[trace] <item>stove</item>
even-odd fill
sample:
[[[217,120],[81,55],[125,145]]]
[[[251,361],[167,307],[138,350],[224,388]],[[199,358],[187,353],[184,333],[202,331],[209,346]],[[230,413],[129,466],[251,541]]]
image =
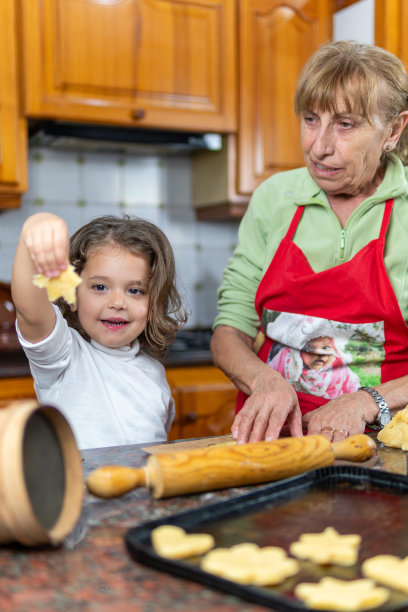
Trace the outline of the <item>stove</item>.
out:
[[[212,329],[192,329],[190,330],[180,330],[177,334],[175,340],[168,350],[163,362],[166,367],[172,367],[202,365],[212,365],[212,359],[210,349],[210,342],[212,335]]]

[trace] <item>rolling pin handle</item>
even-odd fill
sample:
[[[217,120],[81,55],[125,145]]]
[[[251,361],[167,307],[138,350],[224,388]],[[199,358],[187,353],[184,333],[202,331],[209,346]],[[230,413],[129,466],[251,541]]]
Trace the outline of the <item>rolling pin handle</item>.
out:
[[[333,443],[332,447],[335,458],[336,459],[346,460],[356,462],[363,462],[371,458],[376,453],[376,444],[374,440],[365,434],[356,434],[338,442]]]
[[[87,477],[86,484],[89,492],[96,496],[106,498],[120,496],[140,486],[146,486],[146,479],[145,468],[138,469],[129,467],[114,465],[106,465],[95,470]]]

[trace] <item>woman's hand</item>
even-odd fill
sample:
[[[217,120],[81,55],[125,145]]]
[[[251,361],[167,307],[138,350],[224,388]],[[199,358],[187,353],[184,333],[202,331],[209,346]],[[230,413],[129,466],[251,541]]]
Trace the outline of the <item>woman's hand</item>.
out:
[[[23,226],[21,234],[21,240],[25,247],[36,271],[50,277],[58,276],[67,266],[69,246],[69,239],[67,225],[63,219],[51,213],[38,213],[28,218]]]
[[[357,391],[357,392],[345,394],[310,412],[304,415],[303,419],[303,423],[307,426],[309,435],[318,434],[323,434],[330,440],[334,442],[341,440],[355,434],[364,433],[367,423],[373,422],[378,411],[378,408],[375,402],[368,394],[363,391]]]
[[[249,396],[243,407],[235,417],[231,429],[234,438],[238,443],[255,442],[265,439],[270,440],[277,439],[286,422],[292,436],[303,436],[301,414],[296,393],[291,385],[275,370],[261,361],[254,351],[254,340],[243,332],[230,326],[220,326],[215,330],[211,340],[211,348],[214,364],[222,370],[233,381],[237,388]]]
[[[254,382],[251,394],[235,418],[231,429],[233,437],[238,443],[255,442],[262,440],[272,440],[277,439],[286,421],[292,436],[303,436],[302,419],[296,393],[292,386],[278,373],[268,366],[264,366]]]

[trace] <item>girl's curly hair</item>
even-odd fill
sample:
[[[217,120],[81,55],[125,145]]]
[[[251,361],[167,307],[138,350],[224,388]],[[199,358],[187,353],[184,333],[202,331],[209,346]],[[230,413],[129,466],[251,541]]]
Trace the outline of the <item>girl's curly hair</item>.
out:
[[[138,217],[106,215],[94,219],[76,231],[70,238],[69,260],[80,276],[92,251],[108,245],[117,245],[126,249],[133,254],[146,256],[150,262],[149,301],[147,323],[145,328],[138,338],[140,346],[155,357],[163,357],[169,345],[174,341],[176,332],[187,320],[187,313],[182,307],[181,300],[175,282],[175,262],[172,248],[165,234],[154,224]],[[76,312],[72,312],[67,303],[60,299],[56,302],[69,326],[79,332],[88,342],[90,338],[82,328]]]

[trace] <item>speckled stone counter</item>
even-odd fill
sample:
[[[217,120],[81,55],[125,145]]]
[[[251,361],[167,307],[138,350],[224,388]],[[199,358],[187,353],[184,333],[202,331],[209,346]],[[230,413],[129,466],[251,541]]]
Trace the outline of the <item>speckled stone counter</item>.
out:
[[[28,549],[18,546],[5,546],[0,549],[0,610],[18,612],[38,610],[45,612],[74,611],[107,612],[152,612],[170,610],[185,612],[227,612],[232,611],[253,612],[267,609],[204,587],[199,584],[174,577],[139,564],[132,559],[125,548],[124,537],[128,529],[148,520],[165,517],[169,515],[240,495],[257,487],[242,487],[209,493],[159,500],[154,500],[146,488],[142,488],[112,500],[97,499],[86,493],[81,517],[75,529],[66,539],[64,545],[57,549]],[[144,465],[147,455],[138,445],[83,451],[85,476],[96,467],[108,464],[119,464],[137,467]],[[378,456],[374,467],[406,474],[406,453],[399,452],[397,461],[391,448]]]
[[[216,612],[262,610],[262,607],[249,604],[233,597],[209,590],[197,584],[170,576],[136,563],[130,556],[125,548],[124,537],[128,529],[144,521],[159,518],[202,505],[241,494],[250,488],[243,488],[162,500],[154,500],[146,488],[142,488],[112,500],[102,500],[85,493],[82,515],[74,531],[67,537],[63,546],[57,549],[34,550],[16,546],[8,546],[0,548],[0,611],[27,612],[38,610],[49,612],[70,611],[115,612],[146,612],[172,610],[191,612],[211,611]],[[144,465],[147,455],[138,445],[83,451],[85,476],[96,467],[107,464],[119,464],[137,467]]]

